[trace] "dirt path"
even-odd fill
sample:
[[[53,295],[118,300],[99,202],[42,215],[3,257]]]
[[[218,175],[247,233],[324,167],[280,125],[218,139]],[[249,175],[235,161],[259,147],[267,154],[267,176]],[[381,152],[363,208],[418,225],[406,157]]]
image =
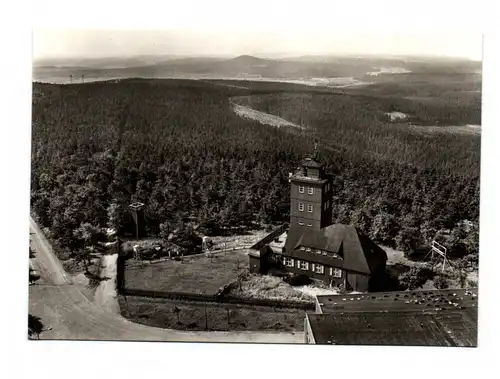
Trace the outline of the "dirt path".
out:
[[[117,298],[116,284],[117,262],[118,254],[114,254],[110,255],[104,255],[101,261],[102,270],[101,271],[101,278],[104,278],[97,287],[94,297],[94,303],[104,310],[116,314],[120,314],[120,309]]]
[[[189,332],[150,327],[133,323],[120,316],[107,311],[90,301],[81,293],[76,285],[71,284],[60,263],[53,253],[50,246],[34,221],[30,217],[30,230],[33,242],[32,246],[35,250],[35,259],[40,270],[41,279],[40,284],[36,284],[29,287],[29,313],[41,318],[42,322],[47,330],[40,335],[40,339],[54,340],[59,339],[89,340],[145,341],[200,342],[266,343],[304,343],[304,333],[257,332],[207,332],[203,331]],[[108,270],[112,270],[111,264]]]

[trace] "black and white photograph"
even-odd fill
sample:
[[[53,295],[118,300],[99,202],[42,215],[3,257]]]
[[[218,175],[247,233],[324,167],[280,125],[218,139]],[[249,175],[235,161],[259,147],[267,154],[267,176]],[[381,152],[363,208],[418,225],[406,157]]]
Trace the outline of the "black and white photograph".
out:
[[[32,340],[82,340],[476,347],[478,326],[480,157],[481,149],[482,33],[454,35],[425,34],[271,33],[266,35],[250,30],[242,34],[204,30],[147,30],[33,29],[28,338]]]

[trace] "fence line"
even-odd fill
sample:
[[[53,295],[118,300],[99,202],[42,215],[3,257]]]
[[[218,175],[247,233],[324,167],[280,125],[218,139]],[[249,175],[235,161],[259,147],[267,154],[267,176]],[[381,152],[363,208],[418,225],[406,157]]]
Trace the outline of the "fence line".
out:
[[[157,259],[148,261],[149,260],[142,260],[141,262],[133,263],[126,263],[127,268],[131,268],[142,267],[145,265],[154,264],[167,261],[176,260],[173,258],[166,257]],[[214,250],[209,253],[214,257],[218,254],[226,252],[230,252],[232,251],[248,249],[248,245],[244,246],[238,246],[228,249],[218,250]],[[207,255],[207,253],[197,253],[199,254],[185,255],[181,258],[187,260],[192,257],[198,257],[203,255]]]
[[[188,301],[207,302],[223,304],[225,303],[245,305],[264,306],[279,308],[296,308],[309,310],[310,309],[314,309],[315,306],[313,302],[305,302],[286,300],[256,299],[249,299],[232,296],[221,293],[214,295],[199,294],[178,292],[158,291],[138,289],[124,288],[119,292],[123,295],[128,296],[134,296],[156,298],[174,300]]]

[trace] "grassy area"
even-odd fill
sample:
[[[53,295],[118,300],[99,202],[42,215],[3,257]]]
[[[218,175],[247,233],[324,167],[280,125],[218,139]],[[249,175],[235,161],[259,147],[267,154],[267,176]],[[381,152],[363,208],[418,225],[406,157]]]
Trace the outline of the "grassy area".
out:
[[[211,260],[203,255],[185,257],[182,262],[172,260],[142,265],[135,261],[128,261],[125,270],[125,288],[135,289],[180,292],[213,295],[223,286],[236,280],[239,274],[248,267],[248,256],[242,250],[225,253],[215,254]]]
[[[244,246],[250,246],[266,236],[269,232],[265,230],[252,230],[246,235],[221,236],[211,237],[212,242],[214,243],[214,247],[221,249],[230,249],[239,247]]]
[[[281,278],[265,275],[259,275],[249,274],[244,277],[243,280],[230,291],[231,295],[242,298],[261,299],[283,300],[290,301],[313,301],[313,297],[304,293],[298,291],[288,284],[284,282]]]
[[[202,303],[194,302],[185,302],[130,296],[119,296],[119,303],[122,315],[134,322],[151,326],[165,328],[187,330],[250,331],[302,331],[305,314],[304,310],[285,309],[257,306],[245,306],[230,304]]]

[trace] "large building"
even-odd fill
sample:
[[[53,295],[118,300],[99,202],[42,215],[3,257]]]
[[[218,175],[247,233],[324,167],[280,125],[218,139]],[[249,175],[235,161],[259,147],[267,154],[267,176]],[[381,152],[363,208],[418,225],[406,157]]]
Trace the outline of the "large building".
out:
[[[362,345],[455,346],[466,347],[477,347],[478,306],[477,289],[449,289],[447,290],[425,290],[347,295],[329,295],[317,296],[316,305],[316,313],[305,315],[305,342],[311,344]]]
[[[268,244],[250,252],[250,271],[261,273],[272,267],[322,280],[329,284],[356,291],[364,292],[377,289],[384,277],[387,258],[386,253],[372,241],[353,226],[332,223],[333,195],[333,176],[325,172],[325,166],[314,158],[306,158],[296,172],[290,174],[291,193],[290,212],[290,224],[288,230]]]

